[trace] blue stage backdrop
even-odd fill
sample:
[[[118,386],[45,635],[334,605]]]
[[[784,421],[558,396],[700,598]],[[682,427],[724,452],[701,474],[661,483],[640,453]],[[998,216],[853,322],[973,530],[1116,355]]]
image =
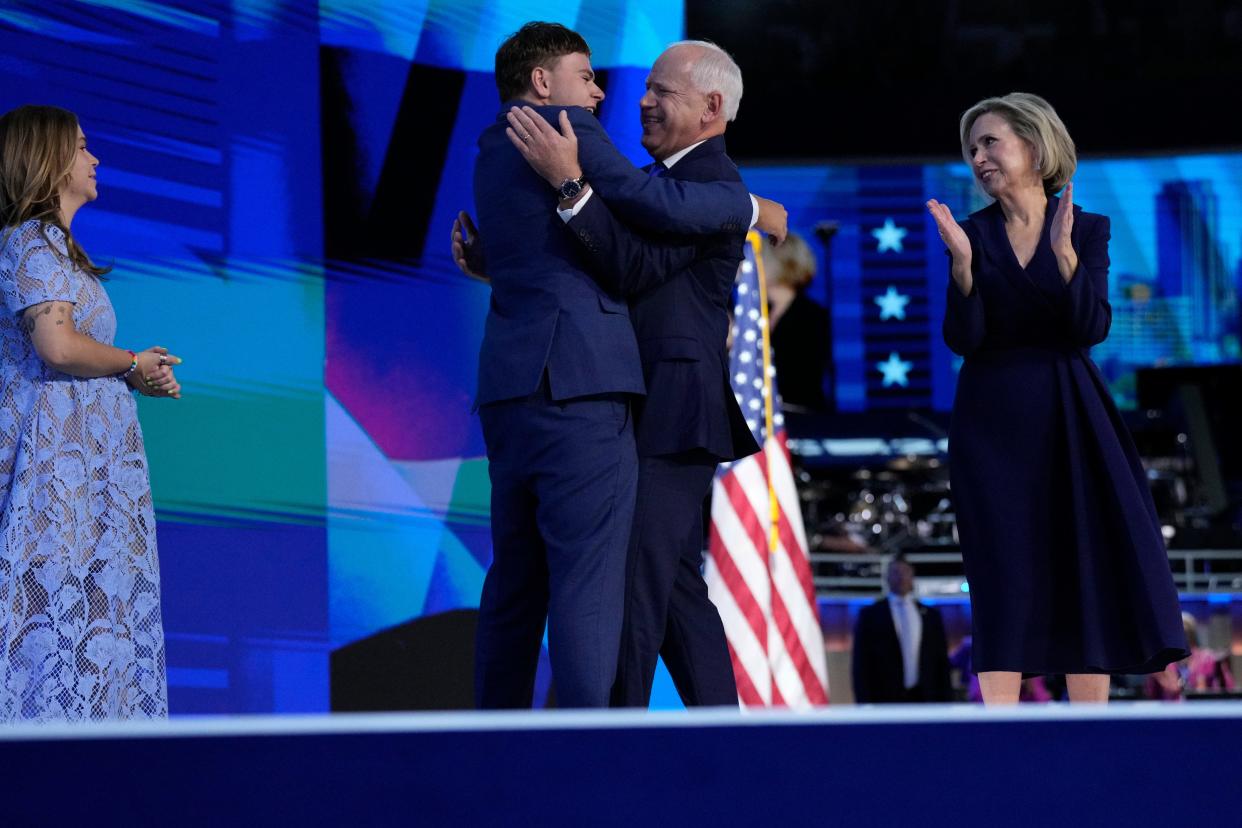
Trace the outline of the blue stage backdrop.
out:
[[[607,94],[600,118],[625,152],[641,163],[636,105],[647,69],[666,43],[682,36],[682,3],[659,0],[524,3],[433,0],[245,0],[173,3],[87,0],[0,5],[0,110],[27,103],[56,103],[77,112],[100,164],[100,200],[80,213],[74,229],[95,259],[117,265],[109,283],[125,347],[164,344],[185,358],[181,402],[141,400],[158,515],[172,710],[175,714],[324,711],[328,709],[331,651],[426,615],[475,606],[490,553],[487,479],[478,424],[469,411],[488,289],[461,277],[448,259],[447,236],[455,210],[470,207],[474,138],[499,108],[490,68],[496,45],[528,19],[559,20],[586,35]],[[743,170],[754,191],[787,203],[793,228],[809,236],[818,222],[838,223],[830,249],[811,239],[822,260],[812,295],[833,308],[834,395],[843,410],[949,406],[957,374],[939,335],[947,267],[922,202],[933,195],[962,212],[980,206],[964,166],[944,164],[749,166]],[[1237,265],[1242,244],[1242,155],[1085,161],[1077,178],[1078,201],[1113,218],[1114,337],[1096,352],[1123,403],[1133,398],[1133,368],[1161,361],[1216,361],[1238,357]],[[941,128],[952,136],[957,113],[947,113]]]

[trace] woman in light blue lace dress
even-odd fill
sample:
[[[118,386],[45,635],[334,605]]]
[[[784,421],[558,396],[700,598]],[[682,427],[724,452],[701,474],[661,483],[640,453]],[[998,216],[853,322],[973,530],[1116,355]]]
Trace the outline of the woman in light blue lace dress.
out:
[[[106,271],[93,265],[69,231],[76,210],[96,198],[95,160],[73,114],[57,108],[27,106],[0,117],[0,347],[0,721],[105,719],[167,716],[167,700],[155,525],[147,465],[132,388],[150,396],[179,397],[181,391],[170,366],[181,361],[160,347],[135,354],[112,345],[117,320],[99,277]]]

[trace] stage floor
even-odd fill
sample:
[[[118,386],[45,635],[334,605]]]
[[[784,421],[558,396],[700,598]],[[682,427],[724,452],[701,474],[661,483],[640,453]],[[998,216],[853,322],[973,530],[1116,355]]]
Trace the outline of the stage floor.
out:
[[[710,711],[672,712],[562,711],[181,719],[166,722],[0,727],[0,823],[4,825],[385,825],[904,825],[1190,824],[1209,817],[1214,825],[1240,822],[1238,757],[1242,741],[1242,704],[1203,702],[1188,704],[1033,705],[1001,710],[961,705],[825,709],[813,713]]]

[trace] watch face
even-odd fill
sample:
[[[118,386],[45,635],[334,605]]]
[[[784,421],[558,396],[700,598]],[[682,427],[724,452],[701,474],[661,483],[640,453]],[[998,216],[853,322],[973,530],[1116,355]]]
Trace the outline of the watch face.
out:
[[[578,180],[570,179],[562,183],[560,187],[560,193],[562,198],[566,200],[574,198],[582,191],[582,185]]]

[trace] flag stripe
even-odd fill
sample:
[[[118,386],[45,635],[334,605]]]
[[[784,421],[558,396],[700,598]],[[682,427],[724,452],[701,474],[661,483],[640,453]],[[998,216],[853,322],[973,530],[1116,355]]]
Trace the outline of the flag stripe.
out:
[[[746,706],[762,706],[764,702],[746,670],[740,666],[739,660],[731,642],[729,646],[729,651],[734,664],[734,673],[740,701]]]
[[[785,701],[776,683],[774,682],[772,687],[771,700],[771,706],[780,707],[790,706]]]
[[[760,463],[748,457],[748,461],[736,466],[735,474],[721,479],[723,518],[733,522],[722,527],[733,530],[721,534],[727,541],[726,547],[734,554],[734,562],[759,607],[767,607],[767,595],[770,590],[770,573],[765,524],[768,506],[764,503],[757,512],[756,505],[745,493],[757,484],[764,485],[759,475]],[[748,529],[743,528],[743,515],[749,515],[755,523]],[[741,505],[735,509],[734,501]]]
[[[723,583],[734,600],[744,621],[758,639],[763,640],[766,635],[766,620],[762,611],[736,569],[733,558],[724,548],[723,540],[718,544],[714,544],[710,547],[716,562],[716,568]]]
[[[733,648],[736,668],[747,672],[756,685],[766,688],[768,665],[767,641],[768,637],[768,622],[760,607],[766,603],[766,592],[769,587],[764,569],[759,568],[766,578],[761,579],[752,572],[742,573],[742,569],[756,570],[757,563],[752,540],[746,536],[728,498],[723,480],[718,477],[713,486],[712,517],[709,552],[704,570],[711,600],[717,605],[728,640]],[[758,617],[758,629],[751,625],[742,606]],[[762,591],[759,595],[749,586],[752,582]]]
[[[766,642],[755,637],[753,631],[744,620],[732,595],[727,589],[720,589],[714,585],[710,587],[712,599],[719,609],[728,642],[732,651],[735,671],[744,669],[753,685],[767,687],[768,658]]]
[[[805,561],[806,565],[795,565],[794,570],[801,584],[808,602],[812,607],[816,606],[812,575],[806,550],[805,531],[802,523],[796,489],[793,485],[793,477],[792,468],[789,464],[789,453],[785,436],[782,432],[778,441],[770,441],[767,451],[778,457],[783,465],[782,473],[776,476],[778,481],[776,488],[781,507],[780,514],[779,531],[782,543],[786,550],[796,550]],[[794,562],[794,555],[791,551],[790,558]],[[787,481],[789,485],[781,485]]]
[[[808,696],[812,702],[821,701],[815,697],[823,695],[822,687],[809,658],[790,613],[780,595],[779,590],[774,590],[773,599],[773,614],[794,666],[807,691]]]

